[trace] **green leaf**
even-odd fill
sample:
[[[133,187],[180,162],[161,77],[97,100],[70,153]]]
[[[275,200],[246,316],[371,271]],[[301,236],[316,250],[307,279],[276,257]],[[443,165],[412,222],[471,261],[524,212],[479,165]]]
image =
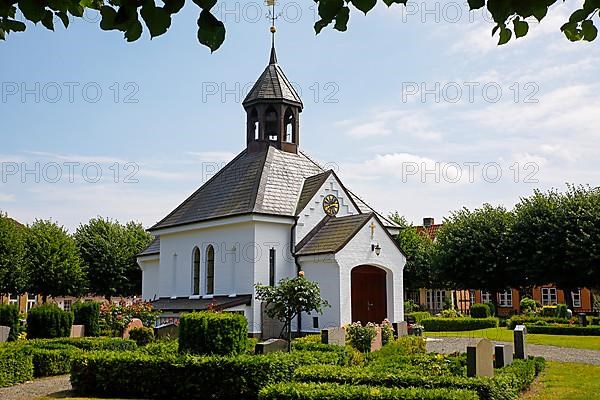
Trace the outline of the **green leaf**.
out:
[[[499,24],[497,24],[492,30],[492,36],[494,36],[497,30],[503,26]]]
[[[40,22],[45,15],[45,10],[44,6],[40,1],[36,0],[19,0],[18,5],[20,10],[23,14],[26,19],[35,23]]]
[[[525,21],[521,21],[517,19],[516,18],[513,22],[514,27],[515,37],[518,38],[525,36],[528,32],[529,26],[527,22]]]
[[[151,36],[151,38],[162,35],[167,31],[170,26],[171,22],[171,15],[162,8],[155,7],[153,3],[147,3],[147,5],[143,6],[140,13],[147,26]]]
[[[5,32],[1,27],[0,30],[0,40],[5,40]]]
[[[125,37],[129,43],[138,40],[141,36],[143,29],[142,25],[140,21],[136,19],[129,27],[125,33]]]
[[[561,30],[569,40],[574,42],[577,41],[581,40],[583,36],[581,30],[577,28],[577,23],[575,22],[568,22],[561,26]]]
[[[185,0],[163,0],[164,4],[164,9],[171,14],[174,14],[179,12],[183,7],[185,3]]]
[[[366,14],[372,9],[373,9],[377,2],[377,0],[351,0],[352,4],[358,9]]]
[[[344,0],[319,0],[318,13],[322,20],[327,20],[331,22],[339,12],[344,5]]]
[[[206,11],[210,11],[212,8],[217,2],[217,0],[193,0],[193,2],[199,6],[201,8]]]
[[[115,19],[117,14],[116,10],[109,6],[102,6],[100,10],[101,16],[100,28],[103,30],[111,30],[115,29]]]
[[[69,24],[69,18],[67,13],[63,11],[60,11],[56,13],[56,15],[62,22],[65,28],[68,28]]]
[[[336,15],[334,29],[343,32],[347,30],[347,26],[349,19],[350,13],[350,9],[347,7],[343,7],[337,15]]]
[[[547,15],[548,7],[544,5],[534,5],[532,9],[532,13],[533,15],[537,20],[539,22]]]
[[[46,10],[43,18],[41,22],[44,27],[45,27],[49,30],[54,31],[54,25],[53,21],[54,15],[51,10]]]
[[[4,22],[4,28],[8,29],[7,30],[7,31],[22,32],[26,30],[26,26],[23,22],[14,20],[6,19],[2,22]]]
[[[574,11],[569,18],[569,22],[580,22],[586,19],[589,14],[588,12],[582,9],[577,9],[579,10]]]
[[[332,21],[333,20],[328,20],[322,19],[314,23],[314,29],[317,35],[318,34],[322,31],[322,29],[329,25]]]
[[[198,39],[200,43],[210,48],[212,53],[215,51],[221,46],[225,39],[226,31],[224,24],[208,11],[204,10],[200,13],[198,21]]]
[[[594,25],[593,21],[589,20],[587,20],[582,22],[582,25],[583,39],[589,42],[595,40],[598,34],[598,30]]]
[[[498,45],[502,45],[507,43],[510,39],[512,35],[512,31],[508,28],[504,27],[501,27],[500,32]]]
[[[68,10],[70,14],[76,17],[83,17],[84,11],[84,7],[83,7],[79,4],[71,4],[70,6],[69,4]]]
[[[393,4],[401,4],[406,5],[407,1],[408,0],[383,0],[385,4],[389,7]]]
[[[475,10],[481,8],[485,5],[485,0],[468,0],[468,3],[470,10]]]

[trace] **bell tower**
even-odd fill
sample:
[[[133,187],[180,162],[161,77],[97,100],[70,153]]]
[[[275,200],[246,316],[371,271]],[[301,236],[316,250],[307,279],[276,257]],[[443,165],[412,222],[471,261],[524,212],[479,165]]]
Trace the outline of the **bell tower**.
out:
[[[297,154],[299,142],[299,116],[303,108],[302,102],[298,94],[278,64],[275,48],[275,35],[276,31],[275,24],[275,0],[268,3],[274,7],[271,16],[273,23],[270,29],[272,34],[272,45],[269,63],[242,103],[247,115],[247,148],[249,152],[258,151],[268,146],[273,146],[281,150]]]

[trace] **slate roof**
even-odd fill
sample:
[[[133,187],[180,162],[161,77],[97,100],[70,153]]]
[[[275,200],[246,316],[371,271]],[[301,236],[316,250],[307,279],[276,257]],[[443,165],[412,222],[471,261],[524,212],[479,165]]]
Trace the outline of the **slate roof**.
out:
[[[154,238],[154,239],[147,248],[137,255],[140,256],[144,256],[155,255],[160,253],[160,237],[158,236]]]
[[[326,217],[320,224],[316,226],[298,246],[296,250],[296,255],[309,255],[329,253],[335,253],[342,249],[354,236],[374,215],[374,213],[360,214],[341,217]]]
[[[270,62],[252,88],[242,103],[245,106],[258,101],[270,100],[279,101],[286,101],[303,107],[302,102],[300,97],[286,76],[281,68],[277,63],[277,61],[273,48]]]
[[[329,170],[319,174],[306,178],[298,202],[296,210],[296,214],[299,214],[306,206],[314,196],[319,189],[333,172],[334,171]]]
[[[161,298],[151,302],[153,308],[164,312],[167,311],[174,311],[178,312],[183,311],[198,311],[207,310],[210,304],[214,304],[216,308],[223,310],[234,307],[239,305],[250,304],[252,298],[252,294],[247,294],[243,295],[237,295],[236,297],[222,296],[215,296],[210,299],[206,299],[202,298],[198,299],[190,299],[187,297],[173,299],[167,298]]]

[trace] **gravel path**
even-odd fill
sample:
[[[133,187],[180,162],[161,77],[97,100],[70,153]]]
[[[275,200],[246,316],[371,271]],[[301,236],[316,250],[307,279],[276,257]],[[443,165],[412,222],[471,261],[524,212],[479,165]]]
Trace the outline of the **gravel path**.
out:
[[[529,355],[537,356],[541,356],[547,359],[562,362],[569,362],[600,365],[600,351],[596,350],[580,349],[541,345],[528,344],[527,346]],[[466,346],[476,344],[479,339],[475,338],[437,337],[435,338],[427,338],[427,352],[443,353],[466,352]],[[494,341],[492,342],[502,344],[508,342]]]
[[[65,376],[60,376],[41,379],[37,379],[33,381],[6,388],[0,388],[0,399],[5,400],[30,400],[49,395],[58,392],[70,390],[71,386],[69,379],[69,375],[63,375]]]

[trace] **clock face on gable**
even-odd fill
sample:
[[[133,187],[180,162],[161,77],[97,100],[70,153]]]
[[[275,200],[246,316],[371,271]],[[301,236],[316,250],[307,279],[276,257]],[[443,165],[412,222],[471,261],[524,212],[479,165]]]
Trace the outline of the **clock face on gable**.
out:
[[[323,203],[323,208],[326,214],[330,216],[335,216],[338,212],[340,207],[339,200],[335,195],[329,194],[324,198]]]

